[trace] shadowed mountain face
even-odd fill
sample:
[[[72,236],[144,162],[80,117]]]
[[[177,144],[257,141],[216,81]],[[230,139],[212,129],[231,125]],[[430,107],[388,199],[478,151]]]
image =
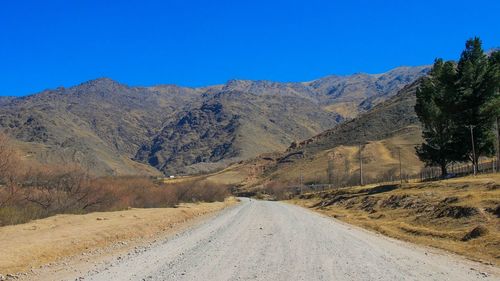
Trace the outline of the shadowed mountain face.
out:
[[[332,76],[306,83],[280,83],[264,81],[233,80],[224,85],[201,88],[188,88],[166,85],[150,87],[130,87],[108,79],[93,80],[71,88],[60,88],[21,98],[0,98],[0,129],[14,138],[17,145],[26,155],[47,163],[78,163],[96,174],[156,174],[160,171],[167,174],[178,173],[196,173],[221,168],[232,162],[250,158],[265,152],[284,150],[294,141],[311,137],[367,110],[390,97],[407,84],[424,75],[428,69],[424,67],[402,67],[378,75],[358,74],[350,76]]]
[[[245,159],[267,152],[285,149],[292,141],[308,137],[335,125],[342,119],[338,115],[323,111],[317,104],[310,100],[297,95],[255,94],[233,90],[206,96],[201,105],[182,112],[165,125],[153,139],[150,144],[144,145],[137,154],[136,159],[150,164],[166,173],[192,173],[221,167],[228,163]],[[200,167],[199,163],[212,163],[204,168]]]
[[[181,113],[175,118],[164,126],[153,138],[149,144],[144,144],[136,155],[136,159],[145,161],[152,166],[157,168],[165,172],[174,173],[177,169],[191,165],[195,163],[217,162],[227,158],[237,157],[238,153],[235,149],[233,143],[236,137],[236,130],[239,126],[239,116],[231,113],[226,110],[220,102],[215,101],[202,104],[199,108],[195,108]]]

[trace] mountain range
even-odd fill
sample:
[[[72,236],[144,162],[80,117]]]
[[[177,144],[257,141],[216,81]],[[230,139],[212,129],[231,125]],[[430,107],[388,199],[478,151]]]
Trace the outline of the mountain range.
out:
[[[195,174],[221,169],[232,163],[252,158],[263,153],[286,150],[290,145],[323,134],[330,134],[328,130],[345,127],[354,118],[361,114],[375,110],[379,104],[389,100],[402,89],[427,73],[429,66],[415,67],[399,67],[382,74],[357,74],[345,76],[330,76],[308,82],[286,83],[267,81],[232,80],[223,85],[194,88],[166,85],[146,87],[133,87],[105,78],[89,81],[73,87],[48,90],[30,96],[0,99],[0,129],[12,137],[24,156],[41,162],[58,164],[77,163],[97,175],[149,174]]]

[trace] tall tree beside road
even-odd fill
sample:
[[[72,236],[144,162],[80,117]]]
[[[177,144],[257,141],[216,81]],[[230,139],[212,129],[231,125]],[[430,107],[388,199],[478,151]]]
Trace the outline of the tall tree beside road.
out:
[[[495,85],[493,98],[487,103],[482,110],[482,113],[487,116],[490,116],[494,125],[493,130],[496,137],[495,148],[496,146],[496,153],[497,161],[500,160],[500,118],[500,51],[495,51],[497,52],[492,53],[489,59],[491,68],[490,72],[491,78],[494,81]]]
[[[463,156],[464,160],[468,159],[477,167],[479,156],[491,156],[494,152],[495,135],[492,129],[495,118],[493,114],[484,108],[494,101],[496,95],[498,98],[498,62],[495,62],[497,54],[490,58],[483,52],[481,40],[478,37],[467,40],[465,49],[462,53],[459,61],[457,65],[457,94],[456,107],[459,111],[455,112],[455,121],[457,125],[453,138],[458,146],[466,147],[466,152]],[[473,126],[472,133],[469,126]],[[473,133],[473,142],[470,138]]]
[[[453,119],[450,115],[450,111],[448,107],[453,98],[453,95],[456,91],[454,84],[456,73],[454,64],[451,62],[445,62],[441,59],[437,59],[429,75],[423,79],[420,86],[417,91],[417,100],[415,110],[422,124],[423,130],[423,138],[425,142],[416,149],[418,157],[429,166],[437,165],[441,167],[441,171],[443,175],[447,175],[447,165],[458,157],[461,152],[457,151],[454,146],[454,142],[450,141],[450,136],[454,127]]]
[[[417,99],[415,110],[422,124],[424,143],[416,148],[417,155],[428,166],[441,166],[442,177],[447,174],[447,167],[449,163],[470,160],[477,169],[478,157],[493,155],[495,144],[495,133],[492,129],[500,114],[499,88],[500,84],[500,52],[494,52],[489,57],[483,52],[481,40],[477,37],[468,40],[458,63],[451,61],[445,62],[441,59],[436,59],[432,71],[423,80],[417,91]]]

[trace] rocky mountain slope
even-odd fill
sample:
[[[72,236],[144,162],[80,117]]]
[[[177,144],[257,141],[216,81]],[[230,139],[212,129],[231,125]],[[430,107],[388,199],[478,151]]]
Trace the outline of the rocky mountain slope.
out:
[[[109,79],[97,79],[69,88],[60,88],[21,98],[5,98],[0,100],[0,130],[12,136],[26,157],[32,157],[42,162],[63,164],[76,162],[97,174],[120,174],[197,173],[221,168],[232,162],[250,158],[265,152],[284,150],[294,141],[309,138],[365,111],[396,94],[398,90],[426,73],[428,67],[400,67],[380,75],[358,74],[350,76],[332,76],[305,83],[282,83],[266,81],[231,80],[225,85],[197,88],[190,88],[167,85],[148,87],[130,87]]]
[[[10,102],[10,101],[14,99],[14,97],[4,96],[0,96],[0,106],[4,104],[6,104]]]
[[[395,96],[377,105],[367,112],[354,119],[345,122],[331,129],[325,131],[315,136],[300,143],[292,144],[288,151],[294,151],[301,150],[309,153],[313,153],[330,148],[333,146],[348,145],[356,145],[387,138],[405,128],[419,125],[418,118],[414,110],[416,99],[415,93],[419,83],[416,81],[404,87],[396,96]]]
[[[243,185],[254,186],[263,182],[272,181],[288,182],[292,184],[305,183],[332,183],[340,185],[349,184],[357,184],[359,180],[359,164],[360,148],[363,161],[363,176],[365,183],[382,179],[399,179],[399,158],[402,163],[401,172],[405,175],[413,175],[418,173],[423,166],[415,154],[415,145],[422,142],[420,124],[414,110],[416,100],[415,92],[419,82],[418,80],[402,88],[397,94],[355,118],[344,122],[332,128],[305,140],[292,143],[286,151],[262,156],[246,162],[239,170],[246,174],[253,174]],[[329,166],[333,175],[329,179],[328,172]]]
[[[157,173],[154,168],[131,160],[141,145],[152,137],[161,126],[164,119],[177,111],[179,106],[200,95],[194,90],[167,86],[160,89],[132,88],[108,79],[99,79],[66,89],[60,88],[13,100],[0,107],[0,127],[18,141],[19,146],[26,154],[42,162],[61,164],[76,162],[93,171],[103,174],[118,174]]]
[[[164,126],[152,140],[151,145],[144,145],[138,153],[136,159],[142,160],[167,173],[188,172],[192,173],[198,171],[221,167],[225,164],[249,158],[265,152],[283,150],[294,140],[308,137],[334,126],[341,120],[341,116],[329,112],[321,111],[317,104],[310,100],[296,95],[256,94],[231,90],[227,92],[224,91],[209,97],[198,107],[183,112]],[[198,164],[203,162],[204,169]]]

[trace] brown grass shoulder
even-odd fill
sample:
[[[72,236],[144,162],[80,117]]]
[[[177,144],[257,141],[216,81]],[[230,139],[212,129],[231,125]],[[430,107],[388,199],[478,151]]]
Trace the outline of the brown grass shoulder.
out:
[[[397,185],[358,187],[334,191],[307,194],[288,202],[303,206],[352,224],[366,228],[396,238],[419,244],[443,249],[463,255],[475,260],[500,265],[500,174],[492,174],[433,182],[405,184],[401,187]]]

